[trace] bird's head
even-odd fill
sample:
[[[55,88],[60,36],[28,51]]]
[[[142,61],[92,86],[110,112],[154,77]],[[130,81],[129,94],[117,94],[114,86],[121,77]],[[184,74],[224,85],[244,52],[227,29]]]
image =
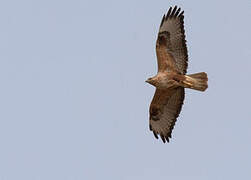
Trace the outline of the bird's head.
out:
[[[144,82],[146,82],[152,85],[156,85],[156,78],[155,77],[151,77],[149,78]]]

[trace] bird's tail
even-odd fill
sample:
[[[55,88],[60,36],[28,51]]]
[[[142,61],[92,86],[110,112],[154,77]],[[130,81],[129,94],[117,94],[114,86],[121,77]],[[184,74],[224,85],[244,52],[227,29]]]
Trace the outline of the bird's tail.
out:
[[[185,75],[185,80],[183,82],[185,86],[185,87],[201,91],[205,91],[208,87],[208,78],[206,73],[205,72],[202,72],[193,74],[187,75]]]

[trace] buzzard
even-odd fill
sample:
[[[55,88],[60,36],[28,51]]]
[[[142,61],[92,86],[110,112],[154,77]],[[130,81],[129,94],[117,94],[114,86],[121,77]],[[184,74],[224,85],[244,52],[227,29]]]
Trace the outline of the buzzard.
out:
[[[155,93],[151,103],[149,111],[150,115],[150,129],[156,138],[160,136],[163,142],[168,142],[175,124],[177,118],[181,110],[183,104],[185,92],[184,89],[188,88],[200,91],[204,91],[208,88],[207,82],[208,80],[206,72],[202,72],[194,74],[186,75],[188,58],[185,36],[184,25],[184,12],[176,6],[174,8],[170,7],[166,15],[163,16],[159,30],[156,45],[156,50],[158,67],[158,71],[157,75],[147,79],[146,82],[156,87]]]

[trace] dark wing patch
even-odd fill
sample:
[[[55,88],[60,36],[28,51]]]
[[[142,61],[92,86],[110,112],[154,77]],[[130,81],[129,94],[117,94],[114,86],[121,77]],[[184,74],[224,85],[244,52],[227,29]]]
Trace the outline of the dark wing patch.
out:
[[[160,42],[158,41],[164,38],[158,38],[161,37],[165,37],[166,41],[166,53],[171,54],[174,58],[176,65],[178,71],[183,74],[186,74],[188,58],[186,43],[185,37],[184,22],[184,11],[181,12],[181,10],[179,7],[178,10],[176,5],[174,8],[170,7],[166,15],[163,16],[160,26],[158,35],[157,44]]]
[[[149,125],[151,132],[152,130],[154,135],[158,140],[158,136],[159,134],[164,144],[166,141],[169,142],[169,138],[171,138],[171,134],[178,116],[179,116],[183,104],[184,98],[184,89],[183,87],[179,87],[175,89],[170,89],[164,90],[156,89],[152,102],[150,106],[150,125]]]
[[[160,120],[159,116],[161,112],[160,113],[160,109],[156,107],[152,107],[150,111],[150,119],[154,120],[152,121],[156,121]]]

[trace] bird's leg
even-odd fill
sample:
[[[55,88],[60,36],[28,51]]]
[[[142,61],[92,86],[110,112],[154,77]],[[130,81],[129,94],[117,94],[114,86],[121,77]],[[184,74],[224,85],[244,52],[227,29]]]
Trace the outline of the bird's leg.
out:
[[[194,82],[195,83],[193,78],[189,77],[190,76],[185,76],[185,80],[182,81],[184,85],[184,87],[189,87],[189,88],[193,87]]]
[[[190,87],[192,87],[193,84],[187,81],[184,81],[184,84]]]
[[[186,88],[190,87],[192,84],[188,81],[185,80],[187,79],[183,76],[178,76],[180,75],[176,76],[172,79],[174,80],[176,85],[178,86],[182,86]]]

